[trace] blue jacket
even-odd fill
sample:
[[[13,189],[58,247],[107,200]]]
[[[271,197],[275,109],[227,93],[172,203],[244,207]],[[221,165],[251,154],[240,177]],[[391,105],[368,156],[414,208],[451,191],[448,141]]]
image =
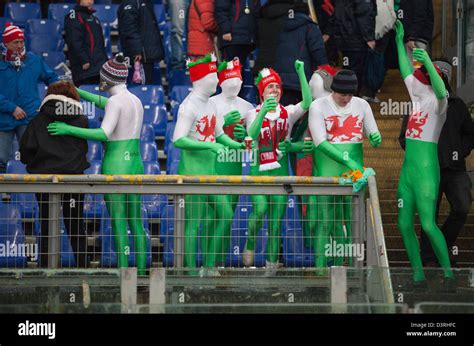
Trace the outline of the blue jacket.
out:
[[[44,62],[42,58],[32,53],[28,53],[23,65],[18,71],[9,63],[1,59],[0,64],[0,131],[5,131],[12,130],[18,126],[28,124],[31,119],[36,116],[41,102],[38,89],[38,83],[43,82],[48,85],[58,80],[57,74]],[[23,109],[27,115],[27,118],[20,120],[16,120],[12,114],[17,106]]]
[[[328,63],[325,48],[320,29],[307,15],[303,13],[295,12],[293,18],[287,18],[280,33],[275,58],[275,63],[274,68],[280,75],[282,79],[284,89],[301,90],[299,80],[294,65],[296,59],[300,60],[304,62],[305,72],[307,80],[311,78],[312,72],[320,66]]]
[[[215,2],[215,19],[219,28],[219,47],[222,48],[231,45],[250,45],[255,46],[257,38],[257,18],[260,7],[260,0],[219,0]],[[221,36],[228,33],[231,33],[232,37],[232,41],[223,41]],[[248,6],[249,14],[245,13],[246,4]]]

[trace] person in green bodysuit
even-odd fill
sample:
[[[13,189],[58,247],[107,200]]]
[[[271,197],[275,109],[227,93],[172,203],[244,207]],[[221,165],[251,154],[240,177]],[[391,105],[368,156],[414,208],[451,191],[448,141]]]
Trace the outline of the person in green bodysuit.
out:
[[[302,83],[302,91],[303,101],[296,105],[289,105],[284,107],[279,104],[282,92],[281,78],[274,70],[265,68],[259,74],[256,81],[262,103],[254,110],[249,113],[246,120],[248,133],[255,143],[255,149],[258,149],[257,164],[251,167],[250,174],[254,176],[289,176],[288,153],[293,150],[289,135],[294,124],[308,109],[312,100],[308,83]],[[256,236],[263,224],[265,216],[268,211],[268,223],[269,233],[266,251],[266,269],[273,270],[278,267],[278,262],[281,239],[280,238],[281,222],[286,210],[287,200],[287,195],[266,196],[252,195],[253,211],[249,219],[248,237],[243,254],[243,263],[247,266],[253,265],[254,261],[256,242]],[[294,65],[301,82],[306,79],[304,72],[304,63],[297,60]]]
[[[107,99],[79,90],[81,97],[89,101],[95,102],[98,107],[105,108],[105,116],[100,128],[96,129],[85,129],[71,126],[61,122],[54,122],[48,126],[48,131],[53,135],[68,135],[89,140],[105,142],[105,152],[102,164],[102,174],[143,174],[144,170],[140,150],[140,135],[143,119],[143,107],[141,101],[134,95],[128,91],[125,84],[128,76],[128,69],[120,53],[103,65],[100,74],[101,81],[100,90],[109,92],[111,97]],[[118,255],[118,267],[123,268],[128,267],[128,259],[130,252],[129,240],[127,232],[127,222],[134,237],[137,266],[139,275],[144,275],[146,270],[147,238],[143,226],[140,195],[124,194],[104,194],[107,209],[110,216],[115,239],[116,250]]]
[[[435,254],[443,270],[445,282],[449,283],[453,277],[446,241],[435,220],[437,196],[440,177],[437,143],[446,118],[447,106],[447,92],[439,70],[433,64],[427,52],[421,49],[414,49],[413,58],[423,65],[414,71],[409,60],[403,43],[404,31],[403,24],[397,20],[396,27],[396,41],[401,74],[410,95],[412,103],[412,112],[409,118],[406,133],[406,145],[405,156],[401,172],[397,195],[399,213],[398,218],[398,224],[413,271],[413,281],[418,284],[424,284],[425,277],[422,265],[418,240],[414,228],[414,212],[418,211],[422,227],[432,245]]]
[[[309,115],[309,128],[316,148],[313,153],[314,171],[318,176],[341,176],[348,170],[364,172],[362,143],[364,131],[372,146],[376,147],[380,145],[382,140],[369,104],[361,98],[352,96],[357,93],[358,83],[355,73],[350,70],[341,70],[334,76],[331,87],[333,92],[329,95],[318,99],[311,104]],[[327,261],[326,250],[333,245],[329,243],[330,236],[333,243],[340,244],[349,244],[352,238],[351,229],[352,215],[351,217],[352,200],[351,196],[309,196],[309,221],[311,234],[313,234],[313,250],[315,254],[315,267],[320,268],[327,267]],[[342,265],[346,256],[335,256],[333,265]]]
[[[193,87],[192,91],[180,106],[173,139],[175,147],[182,149],[182,153],[179,168],[179,174],[194,175],[216,175],[216,163],[219,152],[227,148],[235,150],[243,149],[244,145],[229,138],[223,131],[223,126],[225,115],[218,118],[216,104],[208,99],[215,93],[218,82],[216,61],[214,56],[209,55],[204,58],[194,61],[188,61],[188,66]],[[216,211],[216,218],[212,228],[206,226],[200,240],[205,243],[202,248],[205,250],[203,254],[204,267],[209,268],[215,267],[217,253],[222,252],[223,235],[231,226],[233,215],[229,196],[201,195],[186,195],[185,200],[185,215],[186,219],[185,228],[185,263],[188,268],[196,268],[196,261],[197,243],[200,224],[206,224],[206,215],[213,215],[211,208]],[[208,273],[215,274],[214,270],[209,270]]]

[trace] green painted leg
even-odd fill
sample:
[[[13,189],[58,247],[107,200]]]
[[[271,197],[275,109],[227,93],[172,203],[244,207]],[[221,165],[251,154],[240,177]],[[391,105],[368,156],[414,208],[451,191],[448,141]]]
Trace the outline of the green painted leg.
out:
[[[118,268],[127,268],[130,249],[127,231],[126,208],[126,195],[122,194],[105,194],[104,197],[109,215],[111,219],[111,223],[114,236],[114,241],[118,259]]]
[[[138,270],[138,275],[145,275],[146,273],[147,242],[147,239],[145,231],[143,227],[143,223],[141,205],[141,195],[128,195],[127,197],[128,201],[127,206],[127,214],[131,231],[134,237],[134,247],[136,259],[136,263]]]
[[[281,222],[284,217],[286,209],[287,203],[287,197],[283,195],[276,195],[274,196],[270,196],[270,209],[268,225],[269,225],[269,234],[267,242],[266,252],[266,257],[269,262],[274,263],[278,263],[279,259],[279,255],[281,246]]]
[[[214,205],[216,215],[214,232],[210,234],[208,252],[205,264],[206,267],[215,267],[217,259],[220,255],[225,261],[225,255],[222,251],[224,246],[224,235],[228,233],[230,237],[230,229],[233,217],[232,208],[229,196],[220,195],[218,196],[209,196],[210,203]]]
[[[346,230],[345,239],[344,244],[352,244],[352,206],[353,198],[349,196],[343,196],[342,199],[344,204],[343,205],[343,220],[341,220],[341,227],[343,223],[344,223]],[[351,266],[352,268],[353,262],[353,257],[349,255],[348,260],[349,266]]]
[[[397,195],[397,201],[399,210],[398,221],[398,226],[401,233],[405,248],[413,270],[413,278],[415,282],[424,281],[425,277],[422,265],[418,240],[416,235],[414,226],[415,210],[415,197],[414,193],[407,184],[405,175],[402,170]]]
[[[199,231],[200,220],[202,220],[205,216],[205,210],[207,199],[205,195],[185,195],[185,229],[184,252],[185,250],[184,258],[185,266],[189,268],[196,268],[197,246]]]
[[[266,196],[251,195],[251,198],[253,206],[253,211],[249,218],[248,231],[247,241],[245,246],[248,250],[255,251],[256,243],[256,237],[258,233],[262,227],[267,209],[268,205]]]
[[[325,254],[327,245],[331,245],[329,241],[329,236],[331,231],[334,227],[334,222],[333,217],[335,212],[334,209],[334,197],[330,196],[317,196],[318,205],[317,212],[317,223],[315,236],[313,245],[315,256],[315,264],[316,268],[327,268],[327,258]]]

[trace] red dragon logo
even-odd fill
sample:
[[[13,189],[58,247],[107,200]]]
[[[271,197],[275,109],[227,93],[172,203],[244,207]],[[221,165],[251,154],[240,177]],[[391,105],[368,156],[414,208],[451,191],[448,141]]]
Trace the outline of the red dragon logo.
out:
[[[328,137],[331,142],[337,141],[346,142],[351,140],[355,138],[362,139],[362,122],[359,118],[359,116],[355,116],[351,115],[345,119],[341,126],[339,121],[340,117],[336,115],[326,117],[325,121]]]
[[[214,140],[215,129],[216,123],[216,117],[214,113],[211,117],[204,115],[201,119],[197,121],[195,131],[202,135],[204,138],[199,141],[203,142],[207,142],[208,137],[212,143]],[[211,119],[209,124],[209,118]]]
[[[413,138],[418,138],[420,139],[423,132],[423,127],[426,123],[428,119],[428,114],[427,112],[424,116],[421,111],[419,112],[414,112],[410,115],[409,120],[407,125],[406,136],[406,137]]]

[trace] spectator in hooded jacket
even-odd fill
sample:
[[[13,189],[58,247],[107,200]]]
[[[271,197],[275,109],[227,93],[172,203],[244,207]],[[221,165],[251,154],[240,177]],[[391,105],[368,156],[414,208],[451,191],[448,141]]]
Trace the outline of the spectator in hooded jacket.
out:
[[[148,0],[123,0],[120,5],[118,11],[118,29],[120,42],[125,56],[128,57],[132,66],[135,61],[140,61],[143,66],[145,74],[146,84],[153,84],[153,72],[154,64],[163,59],[163,50],[158,23],[155,15],[152,1]]]
[[[214,38],[217,33],[217,24],[214,18],[214,0],[192,0],[189,10],[188,37],[188,56],[195,58],[200,58],[209,53],[213,53],[215,51],[214,46]]]
[[[186,28],[187,28],[190,0],[173,0],[168,2],[169,12],[171,25],[170,40],[170,47],[171,51],[170,58],[170,65],[171,70],[186,70],[186,52],[183,40],[186,36],[187,32]]]
[[[359,91],[364,84],[364,76],[368,55],[368,50],[376,48],[375,35],[375,20],[377,13],[376,4],[375,0],[333,0],[334,14],[330,17],[323,36],[325,43],[330,39],[334,39],[339,50],[343,52],[344,58],[343,63],[344,67],[354,71],[359,82]]]
[[[71,125],[88,128],[88,120],[82,113],[80,98],[73,84],[65,81],[60,81],[49,86],[46,96],[40,106],[39,114],[29,123],[20,143],[21,161],[26,164],[27,171],[31,174],[81,174],[90,166],[86,157],[88,149],[87,141],[71,136],[52,136],[48,133],[47,126],[54,121],[62,121]],[[64,222],[74,254],[77,267],[83,267],[87,266],[86,241],[86,235],[83,222],[83,194],[65,193],[61,197]],[[39,203],[41,226],[40,257],[40,266],[44,268],[48,267],[49,202],[49,194],[37,193],[36,197]]]
[[[103,31],[100,21],[94,14],[95,10],[92,7],[95,0],[78,0],[78,5],[66,16],[64,21],[65,35],[65,40],[68,46],[68,54],[74,83],[78,87],[82,84],[99,84],[100,78],[99,74],[101,66],[108,59],[105,47]]]
[[[260,42],[260,53],[256,63],[255,69],[265,66],[274,68],[281,77],[285,90],[281,99],[282,105],[297,104],[302,100],[300,83],[294,67],[295,60],[303,60],[307,81],[311,78],[312,72],[322,65],[327,65],[325,48],[321,32],[317,24],[312,21],[308,14],[308,6],[302,1],[287,0],[276,2],[269,2],[261,8],[261,17],[258,22]]]
[[[255,47],[257,40],[256,34],[257,32],[257,18],[260,7],[260,0],[219,0],[215,2],[215,18],[218,25],[219,33],[219,47],[222,52],[222,58],[227,61],[232,61],[234,57],[238,57],[243,67],[244,66],[248,56]]]
[[[407,50],[407,54],[410,61],[413,61],[412,54],[414,48],[421,48],[429,51],[429,46],[432,41],[434,26],[434,17],[432,0],[401,0],[398,17],[401,19],[405,29],[405,46]]]
[[[24,41],[24,34],[22,30],[8,22],[2,37],[2,41],[0,58],[0,173],[5,173],[7,162],[12,154],[12,147],[14,136],[20,141],[28,123],[36,116],[38,107],[41,103],[38,90],[38,83],[42,82],[48,85],[58,80],[57,74],[44,62],[42,58],[30,52],[26,53]]]

